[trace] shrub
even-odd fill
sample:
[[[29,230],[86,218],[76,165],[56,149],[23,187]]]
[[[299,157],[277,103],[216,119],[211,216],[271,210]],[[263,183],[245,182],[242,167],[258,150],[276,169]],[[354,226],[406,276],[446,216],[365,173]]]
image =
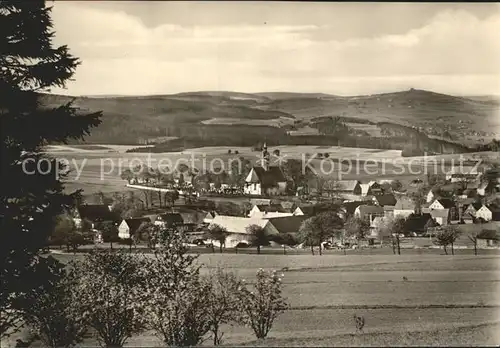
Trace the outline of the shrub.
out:
[[[72,283],[72,296],[76,314],[83,316],[83,320],[94,329],[100,346],[122,347],[129,338],[145,329],[144,300],[144,294],[140,286],[145,281],[141,274],[145,268],[142,260],[133,255],[120,252],[113,252],[109,250],[100,251],[96,250],[86,255],[83,261],[73,262],[69,276]]]
[[[246,286],[241,287],[239,292],[240,304],[242,307],[242,312],[243,316],[242,321],[251,327],[258,339],[262,339],[266,337],[271,329],[274,322],[278,315],[288,308],[288,304],[282,295],[282,287],[281,278],[278,277],[275,271],[269,272],[260,269],[257,273],[257,279],[254,291],[250,291]]]
[[[185,239],[178,231],[159,231],[155,237],[159,243],[154,252],[154,257],[147,260],[145,285],[144,290],[146,297],[146,307],[149,314],[148,321],[150,326],[163,341],[166,346],[191,346],[199,344],[205,335],[210,331],[211,325],[208,315],[210,306],[211,286],[210,282],[203,282],[199,274],[199,266],[195,262],[197,257],[187,254],[188,249],[184,245]]]
[[[44,346],[56,348],[57,347],[71,347],[82,341],[83,337],[87,330],[83,317],[80,313],[72,310],[74,307],[70,290],[73,285],[69,280],[64,269],[64,265],[51,257],[46,260],[48,266],[47,271],[43,276],[47,281],[43,286],[34,289],[22,297],[25,308],[23,311],[23,319],[29,328],[34,337],[40,339]]]

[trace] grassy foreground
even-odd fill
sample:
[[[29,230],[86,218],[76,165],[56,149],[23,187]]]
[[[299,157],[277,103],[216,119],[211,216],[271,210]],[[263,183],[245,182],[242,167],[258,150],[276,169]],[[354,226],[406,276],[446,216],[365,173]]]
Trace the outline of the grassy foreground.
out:
[[[282,270],[283,275],[284,293],[288,298],[292,308],[279,316],[266,340],[257,341],[249,328],[238,326],[226,327],[223,344],[227,345],[262,346],[480,346],[500,344],[500,255],[461,255],[449,256],[433,254],[373,255],[354,254],[350,255],[332,254],[320,256],[304,255],[268,255],[202,254],[199,259],[207,268],[221,266],[236,273],[248,282],[252,282],[259,268]],[[128,346],[162,346],[152,331],[128,340]],[[366,323],[363,333],[357,334],[353,319],[354,314],[364,316]],[[97,342],[90,336],[81,346],[96,346]],[[70,255],[54,255],[67,261]],[[209,339],[204,344],[211,344]]]

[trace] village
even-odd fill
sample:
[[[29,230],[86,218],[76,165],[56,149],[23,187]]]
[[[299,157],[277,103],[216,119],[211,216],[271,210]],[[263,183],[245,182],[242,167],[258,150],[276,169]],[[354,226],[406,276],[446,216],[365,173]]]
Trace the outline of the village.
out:
[[[236,178],[230,172],[219,175],[201,174],[186,166],[169,175],[157,176],[150,173],[132,175],[131,171],[122,175],[130,192],[106,197],[101,193],[93,203],[81,202],[69,214],[73,224],[66,224],[66,231],[57,228],[51,244],[66,244],[74,250],[85,244],[113,243],[138,248],[151,246],[148,238],[151,228],[182,231],[189,242],[188,246],[195,249],[206,248],[237,251],[256,247],[278,252],[307,248],[338,249],[381,248],[392,244],[394,253],[402,248],[439,248],[447,245],[434,239],[438,234],[453,228],[455,235],[450,242],[457,248],[490,248],[499,246],[500,206],[500,179],[496,167],[456,166],[443,175],[428,175],[426,181],[416,179],[404,185],[398,180],[331,180],[311,174],[293,178],[286,166],[271,166],[270,154],[265,143],[262,147],[260,166],[253,166],[246,160],[246,172]],[[328,220],[319,236],[305,226],[318,214],[329,215],[336,221]]]

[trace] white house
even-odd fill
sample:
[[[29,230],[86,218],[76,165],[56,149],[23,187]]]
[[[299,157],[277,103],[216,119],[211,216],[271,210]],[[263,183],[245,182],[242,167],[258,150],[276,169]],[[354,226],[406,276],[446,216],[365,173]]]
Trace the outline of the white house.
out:
[[[130,219],[124,219],[120,224],[118,228],[118,237],[122,239],[127,239],[132,238],[135,233],[145,226],[150,223],[150,219],[148,218],[132,218]]]
[[[254,165],[245,179],[244,193],[248,195],[277,195],[284,194],[287,189],[287,182],[285,176],[280,167],[276,166],[269,166],[269,155],[266,144],[264,144],[262,155],[262,167],[255,167]]]
[[[400,216],[404,218],[405,218],[414,213],[416,208],[415,204],[410,198],[406,196],[401,196],[397,201],[392,214],[394,216]]]
[[[426,203],[430,203],[434,201],[436,199],[436,195],[434,193],[432,189],[430,189],[426,197]]]
[[[478,219],[480,218],[486,221],[491,221],[493,217],[493,213],[491,209],[490,211],[490,208],[484,205],[481,208],[476,211],[476,218]]]
[[[436,199],[428,208],[431,210],[437,209],[438,210],[446,209],[450,209],[455,207],[455,203],[450,199],[447,199],[444,198],[440,199]]]

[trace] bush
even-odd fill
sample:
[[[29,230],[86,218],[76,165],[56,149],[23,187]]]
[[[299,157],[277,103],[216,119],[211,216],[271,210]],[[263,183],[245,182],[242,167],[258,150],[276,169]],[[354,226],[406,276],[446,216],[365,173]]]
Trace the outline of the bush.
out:
[[[237,150],[234,151],[235,154],[239,154],[239,151]]]
[[[257,273],[257,279],[254,291],[250,291],[246,286],[241,287],[239,294],[239,299],[243,316],[242,321],[251,327],[258,339],[262,339],[266,337],[271,329],[274,322],[278,315],[288,308],[288,304],[282,295],[282,287],[281,278],[278,277],[275,271],[269,273],[261,269]]]
[[[228,149],[227,153],[230,154],[232,153],[232,150],[230,149]]]

